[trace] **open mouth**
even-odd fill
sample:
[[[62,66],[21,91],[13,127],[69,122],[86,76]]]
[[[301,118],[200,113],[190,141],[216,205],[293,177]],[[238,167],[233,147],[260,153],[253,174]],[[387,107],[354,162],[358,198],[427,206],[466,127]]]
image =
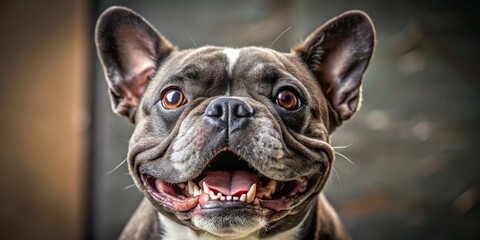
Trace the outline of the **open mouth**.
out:
[[[288,181],[278,181],[267,177],[261,174],[252,167],[243,159],[229,150],[225,150],[217,154],[210,162],[200,175],[189,181],[180,183],[168,183],[161,180],[150,175],[142,174],[142,179],[143,183],[152,197],[162,204],[176,211],[188,211],[194,209],[203,209],[233,207],[237,208],[244,207],[259,207],[279,211],[284,210],[290,207],[294,200],[305,192],[308,186],[308,181],[306,177],[300,177],[294,180]]]

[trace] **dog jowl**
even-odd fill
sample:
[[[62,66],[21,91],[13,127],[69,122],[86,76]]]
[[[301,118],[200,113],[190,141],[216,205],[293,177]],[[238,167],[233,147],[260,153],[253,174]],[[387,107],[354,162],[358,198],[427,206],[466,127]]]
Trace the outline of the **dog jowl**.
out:
[[[374,29],[367,15],[358,11],[347,12],[331,20],[317,29],[300,44],[293,47],[290,53],[283,53],[260,47],[231,48],[207,46],[194,49],[180,50],[137,13],[123,7],[113,7],[103,12],[98,21],[96,31],[97,50],[105,71],[112,105],[114,112],[129,119],[135,126],[129,145],[128,159],[129,169],[137,186],[146,197],[123,231],[121,238],[130,239],[339,239],[348,238],[336,214],[321,192],[330,174],[334,158],[334,151],[329,142],[332,132],[355,113],[360,105],[362,76],[369,63],[374,45]]]

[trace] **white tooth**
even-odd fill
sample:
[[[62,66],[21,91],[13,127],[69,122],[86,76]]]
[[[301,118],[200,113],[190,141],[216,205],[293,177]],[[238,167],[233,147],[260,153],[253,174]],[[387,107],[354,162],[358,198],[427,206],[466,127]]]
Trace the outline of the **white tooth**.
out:
[[[186,186],[185,183],[179,183],[177,184],[181,189],[185,189]]]
[[[232,199],[234,201],[238,201],[239,199],[239,197],[235,196],[233,196]]]
[[[200,188],[198,188],[197,184],[193,184],[193,195],[197,194],[196,193],[200,194],[201,193]]]
[[[200,195],[202,193],[200,189],[199,189],[197,185],[194,185],[194,191],[193,195],[196,196]]]
[[[221,201],[225,201],[225,196],[221,196],[220,199]]]
[[[246,194],[242,194],[240,198],[239,199],[240,201],[245,202],[246,200]]]
[[[206,184],[207,183],[203,182],[203,191],[208,194],[210,191],[210,190]]]
[[[233,200],[232,199],[232,196],[226,196],[226,200],[229,201]]]
[[[217,199],[217,196],[212,192],[214,191],[210,191],[209,194],[211,199],[213,200]]]
[[[193,195],[194,191],[193,192],[194,187],[192,186],[196,184],[192,183],[194,182],[188,181],[187,186],[188,193],[191,195]]]
[[[247,193],[246,200],[247,203],[251,203],[254,200],[256,192],[256,184],[252,184],[252,185]]]
[[[219,200],[222,196],[223,195],[219,192],[218,194],[217,192],[217,198],[219,198]]]

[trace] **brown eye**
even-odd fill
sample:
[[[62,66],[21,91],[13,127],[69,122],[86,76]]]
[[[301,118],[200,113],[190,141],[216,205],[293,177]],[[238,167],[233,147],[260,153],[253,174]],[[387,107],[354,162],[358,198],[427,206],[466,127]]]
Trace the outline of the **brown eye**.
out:
[[[162,104],[165,109],[174,109],[179,107],[185,103],[185,98],[183,94],[180,90],[176,89],[170,89],[165,92],[162,99]]]
[[[296,94],[291,91],[287,90],[283,90],[279,92],[276,97],[276,103],[283,108],[290,111],[295,110],[299,107],[300,107],[300,102],[296,95]]]

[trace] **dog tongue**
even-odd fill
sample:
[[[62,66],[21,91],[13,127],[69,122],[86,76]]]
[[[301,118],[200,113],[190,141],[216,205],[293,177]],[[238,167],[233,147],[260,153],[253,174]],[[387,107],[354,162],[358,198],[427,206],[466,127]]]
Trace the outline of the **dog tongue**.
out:
[[[257,183],[258,179],[257,175],[247,171],[239,170],[230,171],[223,170],[219,170],[215,171],[206,171],[206,177],[200,181],[200,186],[203,186],[204,181],[208,187],[216,192],[220,192],[224,195],[232,196],[235,195],[239,196],[243,193],[247,193],[253,183]]]

